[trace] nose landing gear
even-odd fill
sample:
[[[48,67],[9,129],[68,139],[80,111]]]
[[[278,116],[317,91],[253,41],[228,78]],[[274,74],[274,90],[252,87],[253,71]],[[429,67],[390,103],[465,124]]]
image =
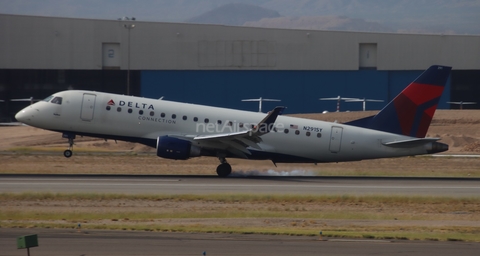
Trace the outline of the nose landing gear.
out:
[[[73,154],[73,147],[75,136],[76,138],[75,134],[71,134],[65,133],[61,136],[64,138],[67,138],[68,140],[69,145],[68,149],[63,152],[65,153],[63,153],[66,158],[70,158]]]
[[[228,163],[224,157],[219,157],[219,159],[221,163],[217,168],[216,171],[219,177],[225,177],[231,174],[232,169],[230,164]]]

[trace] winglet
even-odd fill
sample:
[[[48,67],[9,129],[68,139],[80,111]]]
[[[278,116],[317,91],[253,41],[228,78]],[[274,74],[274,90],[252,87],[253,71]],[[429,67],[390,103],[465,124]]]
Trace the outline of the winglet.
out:
[[[281,106],[276,106],[272,111],[268,112],[267,116],[257,124],[254,128],[252,132],[255,135],[260,136],[269,132],[274,128],[274,124],[278,116],[282,114],[285,107]]]

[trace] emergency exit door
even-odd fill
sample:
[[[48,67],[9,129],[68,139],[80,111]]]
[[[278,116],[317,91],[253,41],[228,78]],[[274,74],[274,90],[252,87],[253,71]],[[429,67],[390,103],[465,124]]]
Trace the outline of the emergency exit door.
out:
[[[95,94],[90,94],[84,93],[86,94],[83,94],[82,104],[81,111],[81,120],[85,121],[89,121],[93,120],[94,116],[94,112],[96,96]]]

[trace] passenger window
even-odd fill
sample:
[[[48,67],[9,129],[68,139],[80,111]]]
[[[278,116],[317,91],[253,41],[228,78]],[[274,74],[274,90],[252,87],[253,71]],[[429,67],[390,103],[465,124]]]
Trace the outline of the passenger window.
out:
[[[108,111],[112,108],[110,106],[106,106],[106,110]]]
[[[52,99],[51,103],[57,104],[61,105],[62,103],[62,97],[56,97]]]
[[[176,119],[176,114],[172,114],[172,119]]]
[[[244,127],[244,124],[243,123],[239,123],[239,127],[242,128]]]
[[[160,117],[161,116],[163,118],[164,118],[166,114],[165,113],[161,113]]]
[[[144,111],[143,110],[139,110],[139,114],[142,115],[143,115]]]
[[[317,137],[320,138],[321,138],[322,134],[321,136],[321,133],[317,133]]]
[[[117,107],[117,112],[121,112],[122,108],[121,107]]]
[[[195,116],[193,119],[194,122],[197,122],[198,120],[197,116],[196,118]]]
[[[230,121],[226,124],[229,126],[233,126],[233,123],[234,122]]]
[[[296,135],[299,135],[300,133],[299,129],[298,131],[297,129],[295,132]]]
[[[187,116],[183,116],[182,118],[183,120],[187,120]]]
[[[306,132],[306,136],[310,136],[312,134],[310,132]]]
[[[222,124],[222,121],[221,120],[217,120],[218,125],[219,124]]]
[[[128,110],[128,113],[132,113],[133,111],[130,107]]]
[[[284,129],[284,133],[287,134],[289,133],[289,130],[288,129]]]
[[[205,118],[204,121],[205,123],[209,123],[209,119],[207,118]]]
[[[150,116],[154,116],[154,111],[151,111],[150,114]]]

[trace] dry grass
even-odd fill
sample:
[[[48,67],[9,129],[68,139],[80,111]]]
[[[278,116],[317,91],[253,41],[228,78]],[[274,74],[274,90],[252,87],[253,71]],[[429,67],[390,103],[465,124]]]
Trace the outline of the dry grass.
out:
[[[275,196],[253,195],[189,195],[167,196],[157,195],[75,194],[26,193],[22,194],[0,194],[0,227],[30,227],[75,228],[80,222],[83,228],[188,232],[210,232],[315,235],[321,230],[325,236],[338,237],[398,238],[413,239],[480,241],[480,198],[417,197],[363,196]]]

